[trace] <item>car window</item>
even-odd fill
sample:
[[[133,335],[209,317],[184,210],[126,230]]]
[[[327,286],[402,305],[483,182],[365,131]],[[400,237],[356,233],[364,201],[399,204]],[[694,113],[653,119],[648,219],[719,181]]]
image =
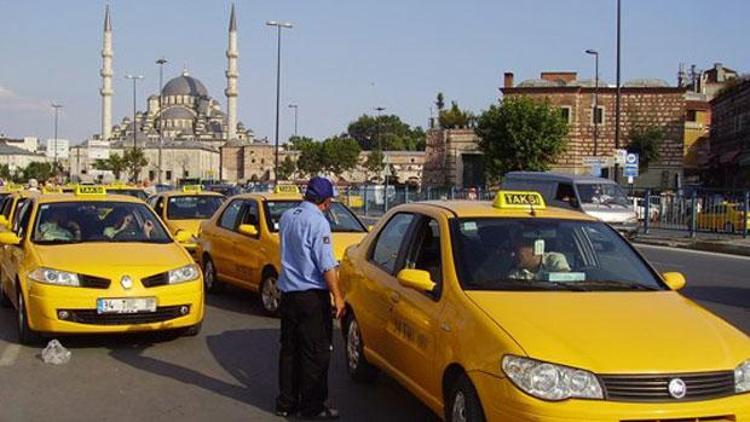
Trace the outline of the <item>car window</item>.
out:
[[[14,217],[13,232],[15,232],[18,237],[23,238],[26,233],[28,228],[31,215],[32,205],[31,207],[32,201],[29,199],[18,200],[18,208]]]
[[[399,213],[392,217],[379,234],[369,260],[391,274],[395,273],[397,261],[401,247],[410,226],[415,217],[413,214],[405,213]]]
[[[331,232],[354,232],[358,233],[363,232],[367,232],[365,228],[347,207],[343,204],[334,201],[325,215],[331,227]]]
[[[7,220],[9,218],[12,207],[13,199],[12,197],[6,197],[3,201],[1,211],[2,215],[6,217]]]
[[[247,224],[252,225],[257,227],[259,224],[259,213],[258,204],[256,200],[246,200],[244,204],[245,209],[244,212],[242,222],[241,224]]]
[[[165,201],[164,197],[158,197],[158,198],[154,207],[155,212],[161,217],[163,217],[164,201]]]
[[[217,196],[197,195],[179,196],[169,198],[167,208],[167,219],[173,220],[209,219],[213,214],[221,205],[221,198]]]
[[[443,280],[442,272],[441,239],[439,225],[435,219],[429,218],[424,218],[419,224],[413,237],[414,241],[406,261],[406,268],[422,270],[430,273],[430,279],[438,285],[437,292]]]
[[[268,227],[270,231],[274,232],[278,231],[281,217],[287,210],[297,207],[301,202],[301,200],[280,200],[276,201],[265,201],[265,210]]]
[[[237,223],[239,212],[241,208],[242,204],[242,200],[233,200],[224,210],[218,225],[226,229],[231,230],[235,230]]]
[[[572,184],[566,183],[560,183],[558,185],[555,197],[555,200],[567,204],[571,201],[570,200],[575,198],[575,193]]]

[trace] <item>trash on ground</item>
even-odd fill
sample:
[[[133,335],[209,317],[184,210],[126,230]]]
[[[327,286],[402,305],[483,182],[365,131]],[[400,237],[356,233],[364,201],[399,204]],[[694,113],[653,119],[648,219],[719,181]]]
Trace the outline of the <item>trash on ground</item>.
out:
[[[45,363],[55,365],[61,365],[66,363],[70,360],[72,353],[61,344],[56,338],[50,341],[42,352],[42,359]]]

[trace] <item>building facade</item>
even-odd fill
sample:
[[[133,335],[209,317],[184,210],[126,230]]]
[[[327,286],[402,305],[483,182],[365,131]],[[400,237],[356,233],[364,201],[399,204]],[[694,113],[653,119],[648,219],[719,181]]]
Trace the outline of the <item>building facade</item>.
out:
[[[428,186],[447,186],[470,187],[484,185],[484,168],[481,153],[478,148],[479,139],[473,129],[429,129],[426,134],[426,147],[422,183]]]
[[[13,172],[23,169],[33,162],[50,162],[51,160],[46,157],[46,155],[30,151],[24,148],[22,148],[15,146],[23,140],[17,139],[10,139],[0,138],[0,165],[7,166],[10,171]]]
[[[737,188],[750,188],[750,79],[745,79],[728,88],[711,100],[712,118],[710,134],[710,149],[711,153],[709,177],[708,183],[715,186]]]

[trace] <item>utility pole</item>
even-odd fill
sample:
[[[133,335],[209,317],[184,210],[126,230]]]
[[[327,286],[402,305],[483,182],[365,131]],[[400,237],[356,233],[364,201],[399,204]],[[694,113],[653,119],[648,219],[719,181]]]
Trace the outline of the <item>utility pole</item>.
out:
[[[383,147],[382,135],[381,130],[381,121],[382,113],[387,108],[380,106],[374,108],[378,112],[377,119],[377,133],[379,149],[382,157],[383,174],[384,184],[384,197],[385,211],[387,212],[388,176],[387,162],[385,153]]]
[[[133,160],[132,167],[133,177],[133,182],[137,182],[138,175],[136,173],[137,167],[135,159],[137,148],[137,124],[136,120],[137,94],[137,82],[145,77],[141,75],[134,75],[128,74],[124,77],[133,81]]]
[[[58,128],[59,110],[64,106],[60,104],[52,103],[51,106],[55,109],[54,128],[54,157],[55,175],[57,176],[59,171],[58,152]]]
[[[299,108],[298,104],[294,103],[293,104],[289,104],[288,107],[294,110],[294,136],[297,137],[298,135],[298,108]]]
[[[585,53],[595,56],[595,79],[594,96],[592,117],[594,125],[593,140],[593,154],[595,157],[598,156],[598,126],[599,122],[598,117],[598,99],[599,77],[599,54],[597,50],[588,49]]]
[[[279,152],[279,129],[280,107],[280,83],[281,61],[281,33],[283,28],[290,29],[294,26],[291,23],[274,21],[269,21],[265,23],[268,26],[273,26],[277,28],[277,64],[276,87],[276,112],[275,135],[275,155],[274,178],[274,185],[278,184]]]
[[[162,158],[163,140],[161,122],[160,122],[158,130],[159,130],[159,138],[158,161],[158,176],[157,180],[160,185],[163,183],[162,176]],[[162,57],[155,61],[159,66],[159,111],[160,115],[162,111],[162,100],[163,78],[163,65],[167,63],[167,60],[163,57]]]
[[[616,150],[620,148],[620,119],[621,85],[621,0],[617,0],[617,21],[616,26],[617,30],[616,41],[616,100],[615,123],[615,148]],[[617,163],[615,160],[614,167],[614,178],[615,182],[619,183],[619,172]]]

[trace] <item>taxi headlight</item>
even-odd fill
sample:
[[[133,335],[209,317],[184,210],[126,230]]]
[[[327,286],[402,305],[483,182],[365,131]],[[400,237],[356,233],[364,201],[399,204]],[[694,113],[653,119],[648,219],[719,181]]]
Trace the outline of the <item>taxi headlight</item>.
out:
[[[169,271],[168,276],[169,284],[174,284],[191,281],[197,279],[199,276],[199,272],[198,268],[196,264],[192,264],[173,270]]]
[[[750,358],[738,366],[734,371],[735,387],[735,392],[740,393],[750,392]]]
[[[505,355],[502,360],[502,370],[519,389],[533,396],[546,400],[552,400],[556,401],[574,398],[603,399],[603,394],[601,386],[597,378],[593,373],[583,370],[549,363],[512,355]]]
[[[70,286],[80,287],[80,282],[77,274],[45,268],[39,268],[29,273],[28,278],[36,282],[55,285]]]

